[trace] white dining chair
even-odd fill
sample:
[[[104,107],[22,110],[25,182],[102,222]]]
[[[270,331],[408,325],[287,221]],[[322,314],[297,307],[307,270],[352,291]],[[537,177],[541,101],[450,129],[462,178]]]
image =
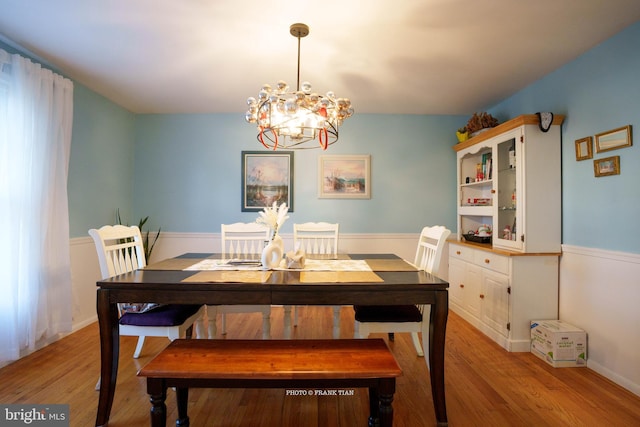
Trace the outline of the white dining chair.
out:
[[[339,223],[315,222],[309,222],[305,223],[294,223],[293,227],[294,233],[294,250],[302,249],[307,254],[319,256],[324,256],[329,259],[337,259],[338,255]],[[298,310],[297,306],[285,306],[285,336],[290,335],[291,310],[293,312],[293,325],[298,326]],[[340,335],[340,314],[341,306],[332,306],[333,312],[333,337],[337,339]]]
[[[366,338],[372,333],[388,333],[390,338],[393,339],[393,333],[400,333],[407,332],[411,333],[414,346],[419,357],[425,355],[418,334],[422,332],[422,341],[428,349],[428,336],[425,336],[425,330],[428,335],[428,326],[430,314],[430,305],[420,305],[363,306],[358,305],[354,306],[355,316],[355,324],[354,329],[356,338]],[[431,227],[424,227],[420,235],[414,261],[415,267],[437,276],[439,267],[446,241],[451,232],[443,226],[435,226]],[[427,356],[427,365],[430,363]]]
[[[204,315],[204,307],[199,305],[186,305],[170,304],[160,305],[146,312],[129,312],[124,309],[128,306],[139,307],[143,304],[151,302],[139,302],[135,304],[119,304],[119,333],[123,336],[139,336],[133,357],[137,358],[140,356],[146,336],[166,337],[172,340],[191,335],[194,322]],[[94,242],[97,252],[102,279],[144,268],[146,264],[145,254],[140,231],[137,226],[112,225],[106,225],[98,229],[92,229],[88,232]]]
[[[158,305],[148,311],[140,312],[131,312],[126,309],[153,306],[150,302],[118,303],[119,321],[119,335],[124,336],[137,336],[138,338],[133,357],[137,359],[141,354],[146,336],[161,337],[166,337],[172,341],[179,338],[191,337],[194,323],[203,317],[205,310],[203,305],[178,305],[172,304]],[[146,267],[146,259],[140,231],[138,226],[106,225],[98,229],[91,229],[87,232],[92,238],[96,248],[102,279],[108,278]],[[99,391],[101,382],[100,378],[94,388]]]
[[[223,259],[255,260],[260,261],[265,242],[269,239],[269,228],[257,223],[234,223],[221,225],[221,251]],[[270,327],[271,305],[207,305],[208,333],[209,338],[214,338],[216,334],[216,314],[221,313],[221,322],[222,334],[226,334],[226,315],[237,313],[252,313],[257,312],[262,314],[262,335],[263,339],[271,338]]]

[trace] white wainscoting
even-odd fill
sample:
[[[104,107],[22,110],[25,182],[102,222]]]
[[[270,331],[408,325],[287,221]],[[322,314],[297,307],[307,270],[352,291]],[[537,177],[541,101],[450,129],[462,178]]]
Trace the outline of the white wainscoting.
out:
[[[559,311],[560,319],[585,330],[588,338],[588,367],[638,395],[640,394],[640,255],[565,245],[563,245],[563,253],[560,263],[560,278]]]
[[[96,250],[92,239],[88,236],[80,238],[73,238],[70,242],[71,271],[72,275],[72,324],[73,332],[93,322],[97,321],[96,306],[96,283],[101,277]]]

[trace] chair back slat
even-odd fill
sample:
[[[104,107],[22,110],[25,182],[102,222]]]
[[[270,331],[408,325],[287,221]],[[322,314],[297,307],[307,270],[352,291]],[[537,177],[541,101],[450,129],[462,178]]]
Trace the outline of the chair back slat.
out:
[[[424,227],[420,235],[414,262],[415,266],[419,269],[437,275],[445,243],[451,231],[442,226],[435,226],[431,227]]]
[[[137,226],[112,225],[106,225],[98,229],[90,229],[89,233],[93,240],[97,251],[102,278],[104,279],[146,267],[146,261],[141,233]]]
[[[137,226],[112,225],[106,225],[98,229],[93,229],[89,230],[89,234],[92,238],[96,247],[102,279],[106,279],[121,274],[144,268],[146,265],[146,259],[140,231]],[[119,315],[123,315],[123,305],[129,305],[120,303],[118,306]]]
[[[294,224],[294,247],[302,249],[309,254],[316,254],[337,256],[338,252],[339,224],[335,223],[320,222],[318,223],[310,223]]]
[[[221,224],[221,237],[222,255],[223,259],[233,259],[237,258],[246,259],[260,258],[264,246],[264,242],[270,239],[269,228],[257,223],[236,223],[232,224]]]

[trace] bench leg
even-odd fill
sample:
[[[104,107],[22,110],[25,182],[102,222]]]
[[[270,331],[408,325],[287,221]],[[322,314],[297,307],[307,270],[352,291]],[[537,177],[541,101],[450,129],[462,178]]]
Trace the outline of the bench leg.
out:
[[[380,404],[378,391],[377,387],[369,387],[369,397],[370,415],[368,421],[368,427],[380,427]]]
[[[392,404],[393,398],[393,394],[380,394],[380,427],[392,427],[393,423],[393,409]]]
[[[190,425],[187,410],[188,412],[188,398],[189,388],[176,388],[176,397],[178,412],[178,418],[176,421],[176,427],[187,427]]]
[[[392,427],[393,423],[393,409],[392,404],[395,391],[395,378],[385,378],[380,380],[379,397],[380,425],[380,427]]]
[[[150,397],[150,401],[152,406],[150,412],[151,427],[166,427],[166,406],[165,402],[166,398],[166,389],[163,379],[147,378],[147,387]]]

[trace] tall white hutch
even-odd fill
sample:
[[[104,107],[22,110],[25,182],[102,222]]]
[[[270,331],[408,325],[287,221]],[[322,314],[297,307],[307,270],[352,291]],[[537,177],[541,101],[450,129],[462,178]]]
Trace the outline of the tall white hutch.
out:
[[[556,115],[549,129],[545,132],[540,129],[538,115],[521,115],[454,146],[457,156],[457,236],[450,242],[449,257],[450,308],[509,351],[530,351],[530,321],[537,319],[558,319],[558,267],[561,250],[561,139],[560,130],[564,117]],[[491,236],[477,234],[487,228],[491,231]]]

